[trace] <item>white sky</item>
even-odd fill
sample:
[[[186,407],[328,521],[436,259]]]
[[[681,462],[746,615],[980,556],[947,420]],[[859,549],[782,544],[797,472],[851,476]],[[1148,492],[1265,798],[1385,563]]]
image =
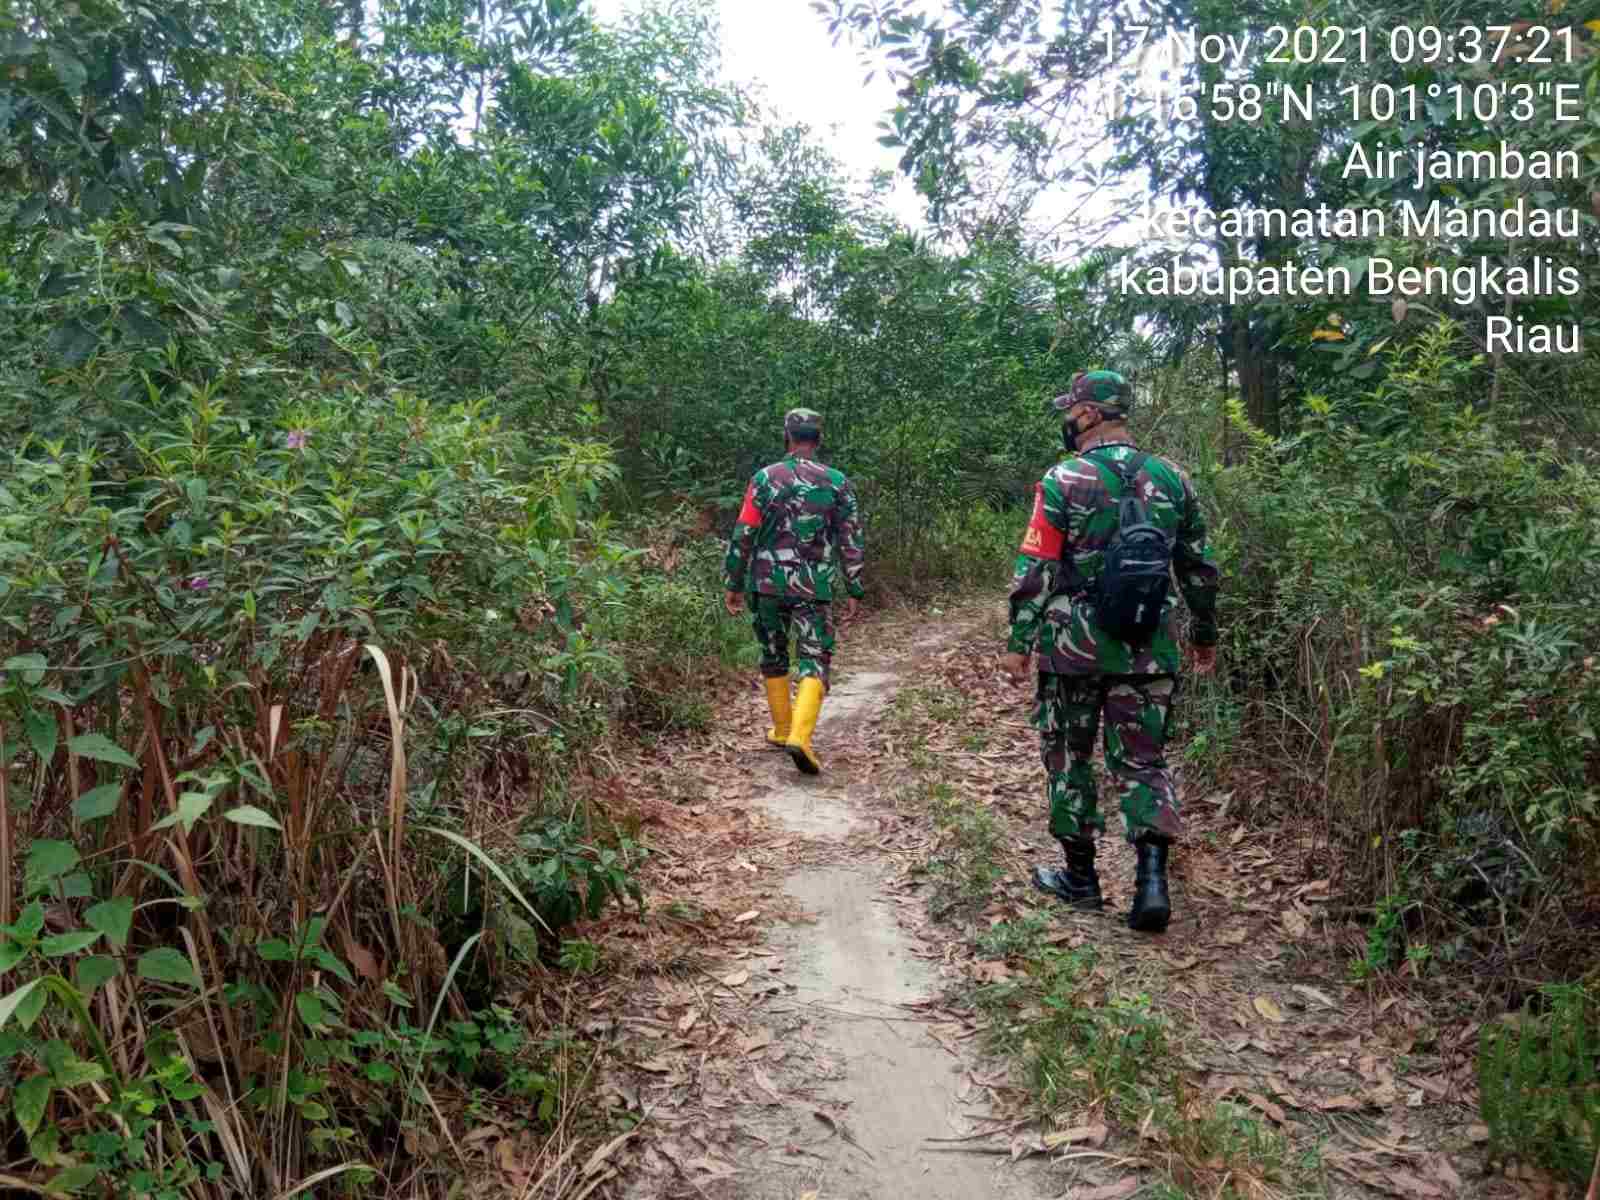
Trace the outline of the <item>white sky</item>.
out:
[[[922,204],[910,182],[897,171],[898,151],[877,144],[882,132],[877,125],[895,105],[894,89],[879,71],[870,85],[863,83],[867,69],[848,40],[834,47],[825,20],[812,9],[808,0],[717,0],[722,32],[722,75],[733,84],[752,85],[760,98],[783,118],[811,126],[814,135],[856,177],[864,183],[875,169],[897,174],[888,207],[905,223],[922,228]],[[641,0],[590,0],[590,11],[604,24],[640,4]]]

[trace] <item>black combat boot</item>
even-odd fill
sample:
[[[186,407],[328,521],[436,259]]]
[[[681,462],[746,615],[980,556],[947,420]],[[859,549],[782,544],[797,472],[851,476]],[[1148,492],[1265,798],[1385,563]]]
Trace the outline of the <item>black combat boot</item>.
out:
[[[1073,908],[1084,911],[1097,911],[1103,908],[1103,899],[1095,866],[1096,846],[1092,837],[1060,838],[1065,853],[1066,865],[1064,869],[1053,867],[1034,867],[1031,877],[1036,887],[1057,897]]]
[[[1144,834],[1135,842],[1137,861],[1134,899],[1128,922],[1130,928],[1143,932],[1164,932],[1170,920],[1171,909],[1166,872],[1170,839],[1153,834]]]

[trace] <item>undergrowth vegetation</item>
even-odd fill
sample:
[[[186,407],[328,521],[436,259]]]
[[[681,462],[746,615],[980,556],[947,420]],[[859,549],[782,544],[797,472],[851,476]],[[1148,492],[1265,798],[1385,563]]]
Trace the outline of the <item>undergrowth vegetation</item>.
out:
[[[1255,429],[1236,406],[1228,414],[1235,440],[1232,465],[1198,457],[1229,574],[1223,591],[1224,677],[1182,710],[1190,777],[1229,787],[1231,770],[1248,763],[1276,782],[1268,794],[1238,793],[1233,802],[1257,821],[1298,812],[1349,896],[1371,908],[1365,952],[1348,964],[1354,979],[1472,975],[1490,1004],[1481,1015],[1525,1008],[1530,1022],[1555,1021],[1546,982],[1596,994],[1595,949],[1600,932],[1600,681],[1595,657],[1600,625],[1592,599],[1600,582],[1600,514],[1592,443],[1513,404],[1485,405],[1479,358],[1454,324],[1441,321],[1388,355],[1382,384],[1307,397],[1293,431],[1276,440]],[[1515,1155],[1586,1178],[1595,1150],[1568,1151],[1548,1120],[1512,1121],[1513,1106],[1492,1102],[1515,1058],[1490,1054],[1485,1063],[1485,1119]],[[1162,414],[1181,442],[1212,418],[1180,404]],[[1559,1094],[1581,1109],[1581,1084],[1551,1084]],[[1563,1076],[1542,1050],[1528,1049],[1544,1069]]]
[[[1252,332],[1249,313],[1134,311],[1107,298],[1103,252],[1066,264],[1008,202],[928,236],[901,227],[880,187],[858,188],[804,128],[782,126],[719,75],[711,5],[663,2],[601,28],[576,0],[171,0],[19,0],[0,11],[0,991],[0,1090],[9,1113],[6,1187],[169,1197],[448,1191],[468,1168],[456,1138],[469,1121],[614,1135],[581,1101],[597,1049],[537,1000],[606,967],[586,923],[642,904],[637,871],[650,852],[625,784],[606,776],[616,742],[708,729],[723,672],[753,667],[755,642],[717,603],[722,542],[751,472],[778,455],[781,413],[802,403],[825,413],[824,456],[855,480],[866,521],[871,599],[933,609],[952,588],[1001,595],[1033,485],[1059,444],[1042,406],[1080,366],[1122,366],[1139,388],[1135,433],[1194,473],[1223,566],[1224,679],[1186,698],[1184,755],[1195,780],[1252,764],[1278,782],[1237,809],[1258,822],[1306,812],[1347,895],[1372,913],[1361,979],[1468,970],[1543,1033],[1485,1049],[1497,1148],[1574,1163],[1589,1120],[1504,1099],[1526,1086],[1584,1089],[1563,1031],[1593,998],[1600,923],[1600,517],[1591,356],[1525,371],[1483,361],[1460,325],[1368,312],[1330,332],[1292,305]],[[1108,1107],[1232,1161],[1273,1164],[1271,1139],[1233,1110],[1195,1111],[1169,1085],[1170,1033],[1134,988],[1091,989],[1102,967],[1015,928],[983,934],[1029,973],[984,1003],[1041,1018],[1028,1054],[1042,1095],[1085,1080]],[[999,830],[933,774],[933,752],[913,739],[914,801],[938,824],[939,917],[969,921],[996,881]],[[1234,160],[1239,144],[1190,146],[1210,181],[1260,177],[1276,153]],[[965,699],[910,696],[919,722],[956,720]],[[906,96],[918,105],[978,76],[963,67]]]
[[[858,480],[872,531],[876,595],[911,599],[1001,568],[1008,486],[982,457],[1021,449],[1014,419],[1052,375],[1057,324],[1080,300],[1070,277],[1006,238],[953,255],[901,230],[799,130],[768,127],[750,99],[716,78],[714,30],[704,5],[660,6],[603,30],[572,2],[326,5],[280,0],[161,4],[15,4],[0,14],[0,334],[9,349],[0,366],[0,1054],[12,1187],[168,1197],[446,1191],[468,1168],[457,1141],[467,1121],[582,1137],[614,1132],[580,1103],[595,1050],[537,1001],[604,967],[584,924],[643,902],[637,874],[649,851],[627,793],[604,778],[615,742],[707,729],[723,672],[754,665],[754,638],[718,604],[722,541],[749,472],[778,454],[781,413],[804,402],[828,413],[829,454]],[[982,420],[937,422],[980,399]],[[742,162],[731,149],[744,130],[759,144]]]
[[[1185,1070],[1184,1045],[1191,1032],[1164,994],[1160,966],[1087,941],[1088,927],[1067,928],[1050,903],[1020,915],[998,916],[1004,880],[1014,880],[1013,832],[992,808],[964,793],[976,780],[970,773],[951,782],[946,769],[926,751],[926,731],[931,725],[973,725],[974,701],[949,689],[912,685],[897,691],[890,712],[900,762],[908,777],[896,800],[902,812],[937,829],[914,876],[924,876],[929,917],[955,929],[976,957],[975,981],[956,986],[956,999],[975,1013],[987,1052],[1014,1064],[1042,1126],[1041,1145],[1069,1156],[1075,1139],[1103,1140],[1109,1128],[1138,1133],[1141,1142],[1158,1147],[1150,1195],[1245,1200],[1267,1194],[1326,1195],[1317,1150],[1296,1150],[1265,1116],[1241,1101],[1211,1095],[1192,1087],[1193,1070]]]

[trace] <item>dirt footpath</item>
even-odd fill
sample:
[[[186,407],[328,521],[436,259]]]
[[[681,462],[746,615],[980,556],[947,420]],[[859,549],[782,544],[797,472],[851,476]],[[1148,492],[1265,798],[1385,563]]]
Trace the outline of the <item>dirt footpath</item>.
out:
[[[1070,914],[1028,886],[1028,866],[1059,854],[1047,834],[1036,745],[1023,695],[997,674],[1000,610],[988,604],[899,627],[881,617],[846,632],[815,742],[825,773],[804,778],[781,751],[762,748],[766,716],[759,680],[739,684],[711,733],[619,766],[655,855],[646,917],[611,916],[595,931],[620,978],[588,1004],[614,1048],[599,1089],[607,1111],[639,1123],[624,1147],[610,1154],[605,1192],[635,1200],[914,1200],[1161,1197],[1475,1198],[1539,1194],[1483,1172],[1478,1155],[1470,1021],[1440,1009],[1445,992],[1352,983],[1349,964],[1365,933],[1335,914],[1323,849],[1293,815],[1273,812],[1270,780],[1243,775],[1230,791],[1184,790],[1186,833],[1173,865],[1174,924],[1165,936],[1133,935],[1123,923],[1133,863],[1112,804],[1100,864],[1109,907],[1104,915]],[[1016,1059],[986,1059],[982,1052],[1006,987],[1025,998],[1009,1017],[1027,1056],[1031,960],[1038,947],[1093,950],[1083,1005],[1147,1004],[1170,1029],[1171,1052],[1160,1066],[1178,1099],[1163,1123],[1094,1087],[1069,1085],[1046,1117]],[[967,820],[981,825],[990,867],[958,919],[940,915],[968,875],[929,868],[953,855]],[[1030,928],[1034,951],[1009,951],[996,937]],[[535,1190],[523,1200],[553,1200],[569,1192]],[[942,827],[926,797],[945,795]]]

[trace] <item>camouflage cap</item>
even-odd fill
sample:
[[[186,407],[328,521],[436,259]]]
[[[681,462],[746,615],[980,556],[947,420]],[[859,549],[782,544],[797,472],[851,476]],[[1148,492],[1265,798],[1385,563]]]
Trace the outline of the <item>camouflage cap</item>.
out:
[[[1132,390],[1124,377],[1118,372],[1107,370],[1094,370],[1075,374],[1068,391],[1055,397],[1050,404],[1054,410],[1064,412],[1081,403],[1091,403],[1101,407],[1125,412],[1131,404]]]
[[[813,410],[802,408],[795,408],[786,413],[784,419],[784,431],[787,436],[815,436],[820,437],[823,421],[821,414]]]

